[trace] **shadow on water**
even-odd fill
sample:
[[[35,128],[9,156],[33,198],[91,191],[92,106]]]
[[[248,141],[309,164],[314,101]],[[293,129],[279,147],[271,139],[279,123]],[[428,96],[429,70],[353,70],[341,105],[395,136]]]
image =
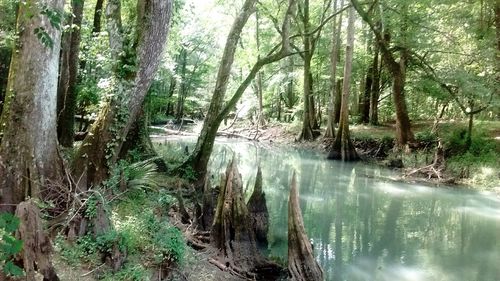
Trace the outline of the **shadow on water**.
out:
[[[315,254],[325,272],[326,280],[412,280],[468,280],[497,281],[500,275],[500,199],[493,194],[399,183],[384,179],[392,175],[391,171],[368,165],[336,162],[325,160],[323,155],[308,151],[286,147],[264,148],[255,143],[220,139],[216,145],[210,164],[211,174],[219,176],[234,152],[239,160],[239,169],[245,182],[243,186],[248,186],[247,194],[251,194],[257,165],[261,164],[263,175],[263,184],[270,214],[269,255],[285,260],[287,256],[287,199],[292,168],[297,171],[303,215],[307,233],[314,245]],[[194,145],[194,139],[185,141],[171,140],[180,145]]]

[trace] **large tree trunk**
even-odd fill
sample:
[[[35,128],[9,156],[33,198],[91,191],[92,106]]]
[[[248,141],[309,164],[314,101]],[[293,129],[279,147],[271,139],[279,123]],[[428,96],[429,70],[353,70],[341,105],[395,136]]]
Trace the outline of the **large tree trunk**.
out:
[[[296,181],[295,172],[292,177],[291,187],[288,206],[288,267],[290,278],[290,280],[299,281],[323,281],[323,271],[317,262],[314,257],[312,246],[306,234],[303,219],[299,202],[299,196]]]
[[[344,161],[354,161],[359,159],[354,146],[351,140],[349,130],[349,104],[350,82],[352,70],[352,65],[354,41],[354,33],[355,29],[354,24],[354,8],[349,8],[349,18],[347,34],[346,57],[345,61],[344,74],[343,89],[341,111],[340,122],[338,132],[333,145],[328,156],[328,159],[338,159]]]
[[[38,12],[28,19],[28,7],[43,5],[55,10],[62,10],[63,4],[62,0],[56,1],[43,1],[38,4],[30,0],[24,5],[20,5],[18,21],[19,42],[13,54],[9,74],[7,98],[0,123],[4,126],[3,135],[0,146],[0,210],[13,212],[16,204],[21,203],[27,196],[39,197],[42,190],[48,190],[48,183],[57,184],[61,178],[63,170],[62,163],[57,150],[56,117],[58,62],[59,56],[61,32],[50,24],[46,17]],[[39,27],[43,27],[52,40],[53,46],[44,46],[37,37],[34,30]]]
[[[263,280],[273,280],[277,278],[280,273],[280,268],[275,264],[267,261],[259,252],[256,245],[254,229],[250,215],[244,200],[242,187],[243,185],[241,176],[238,171],[234,157],[227,167],[225,176],[222,180],[211,233],[211,241],[213,245],[218,251],[216,258],[216,262],[237,275],[245,277],[256,278]]]
[[[81,36],[80,31],[82,23],[84,0],[72,0],[71,4],[74,16],[68,23],[73,27],[70,33],[67,33],[64,40],[61,67],[58,94],[58,125],[57,130],[59,142],[63,147],[72,147],[74,136],[75,113],[76,109],[77,97],[76,89],[79,64],[79,51]]]
[[[62,187],[63,163],[58,153],[56,127],[57,81],[61,31],[52,26],[47,17],[34,7],[42,7],[61,12],[63,8],[63,0],[55,1],[28,1],[19,7],[17,30],[19,37],[13,54],[9,71],[7,102],[0,119],[4,132],[0,145],[0,212],[14,212],[16,205],[30,197],[48,201],[52,190]],[[20,203],[17,215],[21,217],[22,222],[20,231],[27,230],[20,235],[25,244],[24,253],[35,251],[35,255],[24,256],[24,267],[29,275],[37,269],[47,281],[58,280],[50,263],[50,251],[41,229],[40,214],[36,212],[28,215],[23,211],[24,205]],[[47,46],[41,43],[35,32],[35,28],[42,28],[51,39]],[[29,233],[29,228],[37,230]],[[37,262],[37,268],[33,265]]]
[[[123,74],[121,63],[116,64],[109,100],[103,108],[85,140],[78,151],[73,166],[78,179],[83,175],[81,185],[85,187],[101,183],[108,175],[108,171],[116,162],[125,139],[132,125],[135,121],[141,109],[143,101],[159,64],[161,55],[165,46],[171,13],[171,7],[172,1],[157,0],[149,1],[140,0],[137,7],[138,11],[135,42],[137,42],[137,50],[128,50],[133,53],[127,56],[136,56],[137,65],[135,67],[136,71]],[[110,0],[107,7],[108,21],[108,29],[111,48],[115,58],[120,58],[123,48],[122,43],[120,1]]]

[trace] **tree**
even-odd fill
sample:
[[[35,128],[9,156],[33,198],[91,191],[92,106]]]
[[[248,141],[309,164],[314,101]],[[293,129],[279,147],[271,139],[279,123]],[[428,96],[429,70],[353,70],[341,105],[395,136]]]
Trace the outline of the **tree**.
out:
[[[267,55],[259,59],[252,67],[249,73],[238,87],[233,95],[225,105],[224,100],[238,42],[243,28],[251,15],[255,10],[256,0],[246,0],[234,22],[228,35],[222,58],[221,59],[217,76],[215,87],[207,115],[204,121],[202,129],[194,150],[187,160],[179,169],[185,172],[187,168],[195,171],[200,181],[204,181],[206,175],[208,162],[212,151],[217,131],[221,123],[227,115],[234,107],[252,81],[263,66],[280,60],[290,55],[289,40],[289,18],[293,15],[295,0],[289,0],[281,28],[281,42]],[[203,183],[199,182],[198,187],[203,187]]]
[[[396,113],[396,136],[398,145],[403,146],[414,141],[414,136],[411,129],[411,124],[409,119],[404,90],[405,88],[407,61],[409,58],[409,46],[398,46],[398,48],[391,48],[390,43],[391,34],[389,30],[381,28],[381,25],[376,25],[373,20],[365,10],[361,6],[358,0],[351,0],[352,5],[353,5],[358,13],[369,26],[375,36],[375,40],[381,53],[383,59],[387,68],[391,74],[393,79],[392,92]],[[402,33],[405,34],[405,24],[402,24]],[[406,12],[406,3],[402,9],[402,13]],[[395,52],[399,53],[399,59],[398,61]],[[372,3],[371,8],[377,3]]]
[[[119,0],[109,0],[106,9],[108,20],[107,25],[111,50],[116,62],[114,66],[114,72],[107,95],[107,101],[80,148],[77,152],[73,165],[76,177],[81,179],[80,185],[84,188],[100,184],[108,175],[108,171],[116,162],[125,139],[132,125],[136,120],[142,107],[143,101],[159,64],[161,55],[164,49],[169,29],[172,1],[163,1],[157,0],[149,1],[139,0],[137,7],[137,20],[134,37],[130,39],[136,47],[129,48],[125,47],[121,19],[121,4]]]
[[[337,84],[337,65],[339,61],[340,55],[340,40],[342,25],[342,12],[338,16],[338,21],[336,16],[333,21],[333,35],[332,39],[331,60],[330,97],[327,126],[325,134],[325,138],[335,138],[335,124],[338,123],[336,119],[336,108],[338,108],[337,104],[341,105],[340,99],[341,99],[340,91],[338,91]],[[336,13],[338,9],[337,5],[337,1],[334,1],[334,12]],[[341,0],[340,7],[342,7],[344,2]],[[340,109],[338,112],[340,113]]]
[[[331,1],[325,2],[320,23],[314,30],[311,28],[310,15],[310,7],[309,0],[304,0],[303,5],[298,5],[299,16],[302,25],[301,29],[303,33],[302,35],[303,45],[303,51],[300,55],[304,61],[303,76],[303,101],[304,105],[303,110],[303,122],[299,140],[311,140],[315,138],[319,135],[318,131],[319,127],[316,117],[315,103],[313,85],[313,76],[311,70],[311,63],[317,44],[318,39],[321,35],[321,31],[326,22],[325,17],[326,13],[330,7]],[[333,17],[329,17],[330,20]]]
[[[359,157],[350,138],[349,127],[349,100],[350,84],[352,69],[353,52],[354,44],[354,35],[355,29],[354,22],[355,20],[354,9],[351,5],[349,9],[349,19],[347,29],[347,35],[346,54],[344,70],[344,74],[342,100],[340,121],[338,131],[333,145],[328,156],[328,159],[339,159],[345,161],[354,161],[359,159]]]
[[[63,147],[72,147],[74,136],[74,129],[77,94],[76,88],[77,84],[77,78],[79,66],[79,53],[81,36],[80,33],[83,15],[84,0],[71,0],[72,12],[72,16],[68,22],[70,29],[63,37],[60,75],[58,91],[58,105],[57,109],[58,115],[58,122],[57,130],[59,142]]]
[[[44,1],[29,1],[19,3],[17,26],[18,41],[12,56],[7,87],[7,97],[0,121],[3,126],[3,134],[0,145],[0,211],[13,213],[16,206],[29,197],[37,198],[50,203],[50,190],[61,186],[63,175],[63,163],[58,153],[56,129],[56,111],[58,64],[61,32],[61,16],[64,0]],[[35,231],[21,233],[22,239],[26,241],[24,253],[35,252],[29,261],[26,256],[22,257],[29,277],[34,278],[34,263],[46,281],[59,280],[50,263],[50,245],[46,245],[46,238],[40,223],[29,225],[23,221],[22,226],[30,228]],[[26,220],[40,220],[40,214],[34,213]],[[45,250],[38,252],[41,242],[45,244]],[[23,214],[21,203],[18,208],[19,214]],[[0,278],[4,280],[3,271]]]

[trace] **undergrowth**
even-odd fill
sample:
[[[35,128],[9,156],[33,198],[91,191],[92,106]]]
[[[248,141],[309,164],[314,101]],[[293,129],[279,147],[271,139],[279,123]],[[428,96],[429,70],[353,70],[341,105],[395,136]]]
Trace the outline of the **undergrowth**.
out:
[[[171,265],[183,264],[186,247],[181,231],[169,223],[167,214],[169,209],[175,201],[174,197],[158,187],[156,174],[151,160],[130,164],[122,161],[113,168],[110,177],[104,185],[115,194],[114,199],[106,203],[111,216],[112,228],[103,234],[96,236],[89,234],[82,237],[70,244],[61,237],[56,238],[55,243],[56,249],[64,261],[74,267],[84,265],[90,269],[100,268],[104,263],[106,254],[112,254],[113,247],[119,246],[120,252],[127,253],[126,261],[120,271],[112,272],[110,268],[104,266],[102,270],[96,270],[95,276],[103,280],[132,281],[149,280],[153,270],[166,264]],[[87,212],[93,213],[92,202],[99,200],[97,197],[89,199]]]

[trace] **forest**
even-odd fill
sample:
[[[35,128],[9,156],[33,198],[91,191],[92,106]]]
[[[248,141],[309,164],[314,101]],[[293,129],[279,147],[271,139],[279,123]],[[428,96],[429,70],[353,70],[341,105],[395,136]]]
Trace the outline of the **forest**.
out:
[[[124,281],[201,280],[497,280],[500,275],[500,53],[500,0],[235,0],[0,0],[0,281],[113,280]]]

